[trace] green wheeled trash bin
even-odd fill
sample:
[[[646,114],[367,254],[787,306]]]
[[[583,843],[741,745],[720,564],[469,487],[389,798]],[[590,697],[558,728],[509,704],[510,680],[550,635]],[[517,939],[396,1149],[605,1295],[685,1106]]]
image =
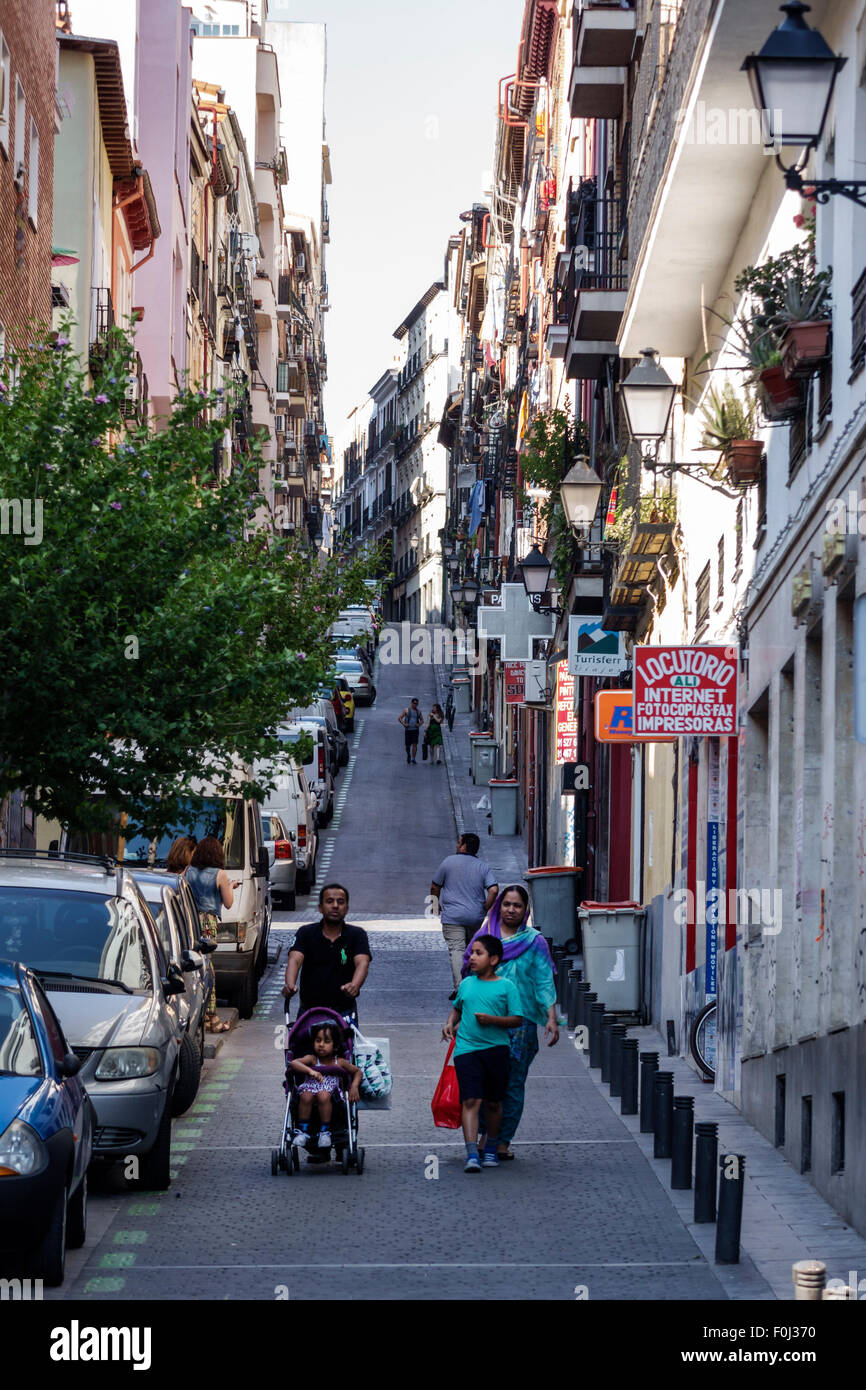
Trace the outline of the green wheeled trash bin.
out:
[[[578,882],[583,869],[570,866],[541,866],[526,870],[524,877],[528,883],[531,897],[533,926],[544,935],[552,939],[554,943],[564,945],[576,937],[576,909],[578,898]]]
[[[518,779],[491,778],[490,782],[491,814],[491,834],[496,835],[513,836],[517,834],[518,796]]]
[[[487,749],[494,745],[493,735],[488,732],[471,731],[469,735],[470,743],[470,771],[473,781],[477,784],[481,782],[486,785],[489,780],[489,776],[485,779],[481,771],[482,764],[480,758],[481,751]],[[485,767],[489,766],[489,757],[484,762]]]
[[[641,934],[644,929],[646,910],[635,902],[585,902],[580,903],[578,915],[581,924],[583,940],[584,975],[599,998],[603,998],[608,1011],[639,1015],[641,1008]]]
[[[457,677],[452,682],[454,697],[454,706],[456,714],[465,714],[471,712],[471,683],[468,677]]]

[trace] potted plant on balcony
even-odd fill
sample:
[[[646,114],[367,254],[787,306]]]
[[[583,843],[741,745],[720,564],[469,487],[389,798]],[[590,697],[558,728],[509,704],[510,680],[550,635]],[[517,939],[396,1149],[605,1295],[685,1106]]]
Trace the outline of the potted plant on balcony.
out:
[[[710,388],[701,406],[702,441],[699,449],[719,453],[724,459],[731,482],[749,486],[758,480],[764,449],[763,442],[756,438],[756,410],[753,400],[747,395],[745,400],[738,395],[730,382],[726,382],[721,391]]]
[[[831,319],[830,272],[822,272],[811,285],[805,286],[795,281],[788,285],[779,316],[783,323],[780,340],[783,367],[788,378],[801,378],[811,376],[826,358]]]

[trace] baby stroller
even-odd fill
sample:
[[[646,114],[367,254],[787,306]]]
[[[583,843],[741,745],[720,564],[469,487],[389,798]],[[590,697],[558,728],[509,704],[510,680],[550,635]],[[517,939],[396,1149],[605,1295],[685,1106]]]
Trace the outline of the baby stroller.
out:
[[[298,1127],[298,1085],[304,1078],[292,1070],[290,1064],[293,1058],[309,1055],[313,1051],[311,1034],[314,1026],[323,1024],[338,1025],[344,1035],[344,1045],[338,1054],[349,1060],[353,1059],[353,1029],[351,1023],[334,1010],[324,1007],[307,1010],[290,1026],[287,1006],[286,1023],[289,1029],[285,1054],[285,1073],[284,1088],[287,1098],[281,1143],[271,1154],[271,1173],[276,1176],[281,1170],[291,1176],[300,1170],[300,1150],[293,1143]],[[358,1146],[358,1106],[348,1101],[349,1077],[340,1070],[340,1090],[333,1095],[333,1112],[331,1127],[334,1151],[345,1175],[353,1168],[360,1177],[364,1171],[365,1149]],[[311,1116],[309,1132],[312,1138],[318,1135],[320,1125],[315,1107]],[[308,1157],[308,1162],[330,1162],[330,1154],[321,1155],[314,1150]],[[337,1068],[320,1066],[321,1072],[336,1072]]]

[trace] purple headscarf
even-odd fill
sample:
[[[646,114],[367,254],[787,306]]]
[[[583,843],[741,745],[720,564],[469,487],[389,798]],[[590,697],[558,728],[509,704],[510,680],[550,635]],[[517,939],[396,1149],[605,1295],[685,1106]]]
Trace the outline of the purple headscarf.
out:
[[[472,943],[482,934],[493,935],[503,942],[503,963],[518,958],[526,951],[532,949],[539,951],[549,964],[552,971],[556,975],[556,968],[544,936],[538,932],[527,940],[518,942],[513,939],[503,938],[500,908],[502,900],[506,893],[514,891],[517,885],[509,885],[499,893],[485,920],[469,941],[464,954],[461,974],[465,977],[469,972],[469,961]],[[527,920],[530,913],[528,902],[518,929],[518,933],[528,926]]]

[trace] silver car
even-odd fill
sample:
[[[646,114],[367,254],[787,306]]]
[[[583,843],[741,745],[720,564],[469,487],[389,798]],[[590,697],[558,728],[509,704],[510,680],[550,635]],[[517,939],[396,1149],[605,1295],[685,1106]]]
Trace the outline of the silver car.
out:
[[[184,992],[184,975],[166,959],[152,915],[130,872],[107,862],[79,862],[31,851],[25,856],[0,854],[0,957],[20,961],[35,973],[54,1007],[70,1046],[82,1062],[79,1076],[90,1096],[95,1110],[94,1156],[124,1162],[125,1175],[138,1188],[164,1191],[170,1184],[171,1114],[184,1029],[172,997]]]
[[[205,1028],[208,1001],[214,986],[213,966],[208,957],[216,948],[216,942],[201,938],[198,912],[189,886],[184,878],[158,871],[145,872],[136,870],[134,876],[154,917],[164,952],[170,964],[183,973],[185,992],[172,997],[171,1002],[177,1007],[184,1034],[180,1048],[178,1076],[173,1093],[172,1113],[176,1116],[183,1114],[193,1103],[197,1094],[204,1060]]]
[[[261,813],[264,842],[268,851],[270,866],[270,891],[275,902],[288,911],[295,910],[296,902],[297,861],[292,842],[293,835],[284,824],[279,813],[264,806]]]

